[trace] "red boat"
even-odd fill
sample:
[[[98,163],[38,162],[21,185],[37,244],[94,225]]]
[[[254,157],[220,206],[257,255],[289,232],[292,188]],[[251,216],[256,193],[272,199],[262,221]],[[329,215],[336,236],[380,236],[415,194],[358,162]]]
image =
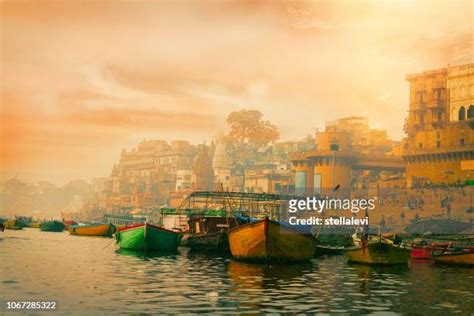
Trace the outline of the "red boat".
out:
[[[63,220],[63,223],[65,227],[64,229],[67,230],[69,229],[69,226],[78,224],[75,221],[71,220]]]
[[[433,259],[433,253],[441,253],[445,251],[449,247],[449,243],[433,243],[430,245],[424,245],[426,246],[416,245],[412,246],[411,251],[411,258],[414,259],[425,259],[429,260]]]

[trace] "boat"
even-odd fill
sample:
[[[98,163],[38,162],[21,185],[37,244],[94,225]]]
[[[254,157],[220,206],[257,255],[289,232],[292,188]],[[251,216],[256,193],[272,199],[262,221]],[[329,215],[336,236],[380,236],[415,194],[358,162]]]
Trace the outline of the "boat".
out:
[[[112,236],[115,231],[115,226],[111,224],[88,224],[84,225],[74,225],[70,226],[68,230],[71,235],[88,236],[97,236],[112,237]]]
[[[190,233],[187,238],[187,242],[192,251],[212,252],[221,253],[229,253],[228,231],[233,228],[239,226],[241,222],[235,217],[204,216],[191,216],[189,223]]]
[[[316,251],[315,254],[316,256],[329,255],[337,255],[342,254],[344,253],[346,248],[342,246],[321,245],[319,243],[316,247]]]
[[[14,230],[22,230],[23,228],[23,227],[20,222],[19,224],[18,221],[14,219],[10,219],[8,220],[7,220],[3,223],[5,228],[5,229]]]
[[[446,252],[437,254],[435,252],[432,257],[435,262],[443,264],[455,265],[470,266],[470,267],[474,266],[474,247],[464,248],[466,249],[452,250],[447,250]]]
[[[176,251],[180,243],[182,237],[181,233],[170,230],[147,223],[140,223],[127,227],[119,228],[116,234],[116,239],[117,243],[121,249],[139,250],[146,251]]]
[[[310,234],[302,233],[288,225],[282,225],[281,223],[271,220],[266,217],[265,219],[247,223],[230,230],[228,234],[230,250],[233,257],[239,260],[256,261],[304,261],[312,258],[316,248],[316,239]]]
[[[416,259],[431,260],[432,258],[433,253],[445,251],[450,244],[448,243],[432,243],[429,245],[412,245],[411,249],[411,253],[410,255],[412,259]]]
[[[28,224],[27,227],[32,228],[40,228],[41,223],[39,222],[32,222]]]
[[[358,246],[347,249],[345,253],[349,262],[373,265],[388,265],[407,264],[408,260],[410,257],[410,250],[406,248],[395,245],[380,238],[379,241],[374,242],[374,241],[369,242],[367,246],[363,245],[359,247]]]
[[[439,218],[429,218],[427,219],[423,219],[413,220],[410,224],[405,227],[405,231],[412,235],[420,235],[428,233],[432,235],[458,235],[467,230],[471,229],[471,223],[458,220]]]
[[[55,221],[46,221],[42,223],[41,223],[40,227],[41,231],[56,232],[61,232],[63,231],[65,226],[64,226],[63,222],[54,220]]]
[[[64,230],[68,230],[70,226],[77,225],[77,223],[75,221],[71,220],[63,220],[64,228]]]

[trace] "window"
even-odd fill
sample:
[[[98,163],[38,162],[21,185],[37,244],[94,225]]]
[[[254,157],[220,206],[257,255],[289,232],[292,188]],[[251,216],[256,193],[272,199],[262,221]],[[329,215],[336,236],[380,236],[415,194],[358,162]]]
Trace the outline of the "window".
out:
[[[468,119],[473,118],[474,118],[474,105],[470,105],[468,110],[467,113],[467,117]]]
[[[461,138],[460,141],[460,145],[463,146],[464,146],[465,142],[464,138]]]
[[[417,91],[416,94],[416,101],[421,103],[422,101],[423,103],[423,97],[424,91]]]
[[[423,143],[419,143],[419,147],[420,149],[423,148]]]
[[[436,148],[440,148],[441,147],[441,143],[440,140],[437,140],[436,143]]]
[[[458,113],[458,119],[459,121],[464,120],[465,120],[465,109],[463,105],[459,110]]]

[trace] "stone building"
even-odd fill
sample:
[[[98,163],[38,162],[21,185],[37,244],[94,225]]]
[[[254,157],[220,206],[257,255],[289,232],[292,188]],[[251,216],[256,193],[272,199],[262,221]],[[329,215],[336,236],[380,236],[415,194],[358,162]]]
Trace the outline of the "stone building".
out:
[[[401,157],[393,154],[391,141],[384,131],[370,129],[366,117],[350,117],[327,123],[325,131],[316,133],[316,149],[304,151],[290,155],[295,171],[295,192],[300,195],[331,194],[333,188],[337,186],[342,194],[350,194],[351,190],[358,187],[363,178],[367,178],[368,171],[379,173],[399,174],[405,172],[405,164]]]
[[[111,191],[112,195],[109,199],[109,204],[118,205],[129,207],[136,207],[146,205],[161,205],[166,204],[170,193],[176,189],[177,176],[179,170],[192,170],[194,165],[194,159],[197,152],[197,148],[186,141],[172,141],[170,144],[163,140],[144,140],[136,147],[129,151],[125,149],[121,152],[119,163],[114,165],[110,178],[111,182]]]
[[[449,67],[448,66],[447,83],[449,94],[449,101],[450,121],[459,121],[473,119],[474,117],[474,64],[469,64],[465,65]]]
[[[212,166],[212,156],[210,152],[211,151],[208,146],[202,145],[198,155],[194,164],[193,172],[193,176],[192,180],[193,184],[192,186],[193,190],[201,190],[210,191],[214,189],[214,172]]]
[[[474,64],[467,64],[414,74],[410,74],[406,78],[410,85],[410,94],[409,113],[406,123],[406,131],[408,138],[404,154],[404,158],[407,163],[407,186],[416,186],[463,183],[470,177],[469,171],[461,169],[461,163],[474,159]]]
[[[217,139],[214,153],[212,161],[212,165],[215,179],[214,180],[218,190],[229,191],[230,187],[231,166],[230,161],[226,153],[226,145],[223,139]]]

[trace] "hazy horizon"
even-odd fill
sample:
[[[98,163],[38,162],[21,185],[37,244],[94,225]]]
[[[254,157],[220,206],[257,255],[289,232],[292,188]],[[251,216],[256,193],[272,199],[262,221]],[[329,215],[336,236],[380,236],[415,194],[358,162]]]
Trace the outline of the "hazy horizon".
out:
[[[1,179],[16,177],[29,181],[44,180],[61,185],[72,180],[108,176],[122,149],[135,147],[141,139],[187,140],[195,144],[207,142],[226,129],[226,117],[230,112],[242,109],[256,109],[280,129],[280,140],[300,139],[323,127],[326,121],[354,115],[368,117],[371,128],[386,129],[394,141],[403,138],[403,125],[408,109],[408,85],[405,74],[473,62],[473,1],[439,2],[342,1],[290,2],[281,1],[171,2],[71,2],[45,1],[40,3],[1,1],[1,8]]]

